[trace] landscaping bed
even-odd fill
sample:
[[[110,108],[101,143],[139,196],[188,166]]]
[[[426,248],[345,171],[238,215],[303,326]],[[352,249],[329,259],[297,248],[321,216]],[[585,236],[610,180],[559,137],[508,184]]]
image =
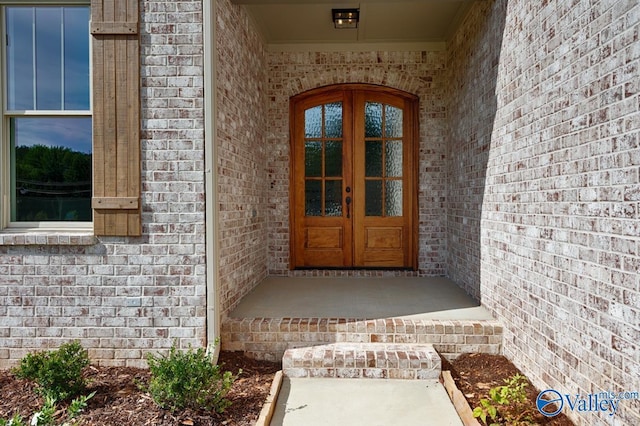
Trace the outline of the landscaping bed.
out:
[[[233,384],[227,396],[232,403],[222,414],[187,409],[174,412],[160,408],[142,388],[150,379],[150,370],[130,367],[102,367],[88,366],[83,373],[89,381],[87,393],[96,391],[95,396],[89,400],[87,408],[77,419],[79,425],[111,426],[116,425],[159,425],[183,425],[190,426],[226,425],[246,426],[254,424],[269,393],[275,373],[281,369],[281,364],[250,359],[237,352],[224,352],[220,353],[219,362],[223,364],[223,370],[230,371],[235,375],[241,368],[242,372]],[[450,370],[457,386],[462,392],[472,409],[480,404],[480,399],[486,398],[491,388],[503,385],[505,380],[521,372],[503,356],[483,354],[464,354],[452,363],[443,360],[443,370]],[[17,379],[9,370],[0,370],[0,419],[8,419],[18,412],[28,424],[33,413],[42,407],[44,401],[35,391],[35,385],[30,381]],[[550,418],[545,417],[536,411],[535,400],[539,391],[530,385],[527,389],[528,404],[535,424],[562,426],[572,426],[571,421],[563,414]],[[512,412],[513,417],[522,413]]]
[[[274,375],[281,368],[281,364],[250,359],[237,352],[221,352],[218,362],[223,364],[223,370],[228,370],[235,374],[242,368],[242,373],[234,383],[226,398],[233,403],[221,414],[188,410],[173,412],[158,407],[149,394],[140,389],[139,384],[147,384],[150,377],[149,371],[145,369],[126,367],[102,367],[90,366],[85,369],[85,375],[89,381],[88,392],[96,391],[95,396],[88,401],[87,409],[77,419],[79,425],[111,426],[115,425],[140,426],[145,425],[162,426],[191,425],[196,426],[225,425],[252,426],[258,418],[263,404],[269,392]],[[35,385],[29,381],[16,379],[8,370],[0,370],[0,419],[8,419],[18,412],[29,423],[32,414],[43,406],[43,400],[35,391]]]
[[[472,409],[480,405],[480,399],[488,399],[489,389],[506,384],[505,380],[522,373],[504,356],[478,353],[463,354],[451,363],[443,359],[442,370],[450,370],[457,387],[463,394]],[[527,409],[533,420],[531,424],[561,426],[573,426],[572,422],[562,413],[553,417],[546,417],[538,412],[536,405],[536,399],[539,392],[530,382],[526,389],[527,401],[523,404]],[[499,412],[512,418],[517,418],[523,414],[522,409],[513,405],[499,406]]]

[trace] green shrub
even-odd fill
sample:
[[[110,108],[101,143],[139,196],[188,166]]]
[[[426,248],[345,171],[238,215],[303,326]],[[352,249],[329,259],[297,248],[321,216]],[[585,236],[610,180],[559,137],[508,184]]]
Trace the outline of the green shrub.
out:
[[[515,374],[509,378],[504,380],[505,385],[495,387],[490,389],[489,394],[489,399],[480,399],[480,405],[474,408],[473,412],[473,416],[481,419],[484,424],[492,426],[501,424],[516,425],[530,424],[533,418],[531,408],[527,403],[526,389],[528,385],[527,378],[519,374]],[[492,423],[488,423],[487,418],[491,419]]]
[[[78,395],[84,391],[86,382],[82,375],[83,369],[89,365],[88,352],[77,342],[71,342],[60,346],[59,350],[30,353],[21,359],[19,366],[12,371],[17,377],[37,382],[39,394],[57,401],[61,401]]]
[[[151,373],[150,383],[147,389],[156,403],[161,407],[173,410],[187,408],[213,410],[221,412],[231,404],[225,397],[237,377],[229,371],[222,373],[219,365],[215,364],[211,355],[207,355],[204,349],[200,348],[194,351],[190,346],[189,351],[180,351],[173,346],[167,356],[156,356],[148,354],[147,359]]]

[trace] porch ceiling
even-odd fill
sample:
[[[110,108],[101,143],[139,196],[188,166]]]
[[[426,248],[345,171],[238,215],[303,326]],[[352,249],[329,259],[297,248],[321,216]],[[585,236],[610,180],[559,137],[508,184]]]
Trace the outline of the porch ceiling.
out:
[[[254,20],[270,49],[276,50],[283,49],[287,46],[293,49],[311,45],[339,48],[349,48],[393,44],[395,48],[403,45],[430,44],[436,46],[445,43],[450,37],[474,0],[360,0],[359,2],[334,0],[231,0],[234,3],[243,5]],[[340,30],[334,28],[331,15],[331,8],[360,8],[360,21],[357,29]]]

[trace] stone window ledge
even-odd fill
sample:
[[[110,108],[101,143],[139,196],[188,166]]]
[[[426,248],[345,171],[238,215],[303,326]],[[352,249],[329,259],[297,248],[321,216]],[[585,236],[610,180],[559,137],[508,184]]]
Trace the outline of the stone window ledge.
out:
[[[75,246],[87,246],[96,244],[98,241],[91,230],[69,230],[63,231],[41,230],[25,230],[9,229],[0,232],[0,246],[29,246],[36,245],[40,246],[44,245]]]

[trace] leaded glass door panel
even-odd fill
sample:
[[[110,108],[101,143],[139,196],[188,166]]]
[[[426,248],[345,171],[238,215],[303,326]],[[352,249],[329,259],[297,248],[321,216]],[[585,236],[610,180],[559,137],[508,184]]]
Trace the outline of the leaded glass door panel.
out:
[[[292,268],[352,268],[356,267],[415,268],[415,169],[415,114],[417,102],[415,98],[399,92],[360,85],[349,85],[308,93],[292,99],[292,122],[291,126],[293,163],[292,172]]]

